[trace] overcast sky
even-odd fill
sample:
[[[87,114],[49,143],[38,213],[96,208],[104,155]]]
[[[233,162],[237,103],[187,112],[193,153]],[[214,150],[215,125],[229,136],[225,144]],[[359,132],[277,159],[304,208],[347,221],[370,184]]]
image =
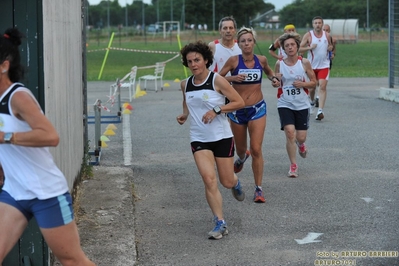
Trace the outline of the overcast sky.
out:
[[[267,0],[266,2],[270,3],[274,5],[276,9],[276,11],[278,11],[288,4],[290,4],[295,0]],[[134,1],[132,0],[118,0],[120,5],[124,7],[126,4],[126,3],[130,4]],[[89,5],[95,5],[99,4],[102,0],[89,0],[87,1],[91,4]],[[151,0],[144,0],[145,3],[151,3]]]

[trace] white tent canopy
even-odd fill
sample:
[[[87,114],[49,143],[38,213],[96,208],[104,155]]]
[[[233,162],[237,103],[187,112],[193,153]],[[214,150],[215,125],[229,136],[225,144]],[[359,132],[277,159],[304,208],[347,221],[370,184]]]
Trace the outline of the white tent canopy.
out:
[[[324,24],[328,24],[330,26],[331,30],[331,35],[339,42],[351,42],[356,43],[358,39],[358,19],[324,19]]]

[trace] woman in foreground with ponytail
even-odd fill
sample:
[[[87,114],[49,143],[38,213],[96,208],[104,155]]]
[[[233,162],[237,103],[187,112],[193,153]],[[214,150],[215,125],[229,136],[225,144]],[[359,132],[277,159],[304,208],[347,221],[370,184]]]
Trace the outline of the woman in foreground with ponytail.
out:
[[[21,82],[23,75],[23,68],[20,63],[20,55],[18,47],[21,43],[22,34],[15,28],[9,28],[0,38],[0,163],[3,169],[5,178],[3,189],[0,195],[0,265],[21,236],[27,226],[30,219],[35,217],[46,243],[63,266],[77,266],[96,265],[86,257],[81,248],[77,227],[75,223],[71,197],[65,177],[55,164],[48,147],[58,146],[59,138],[57,131],[43,113],[33,94]]]

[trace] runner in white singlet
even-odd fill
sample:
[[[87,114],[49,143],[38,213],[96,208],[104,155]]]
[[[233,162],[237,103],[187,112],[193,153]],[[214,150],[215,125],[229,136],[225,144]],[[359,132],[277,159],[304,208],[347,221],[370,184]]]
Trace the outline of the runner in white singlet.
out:
[[[223,213],[223,203],[222,196],[218,187],[218,179],[223,186],[231,189],[235,198],[240,201],[244,200],[245,195],[237,176],[233,171],[234,163],[234,145],[233,134],[227,118],[224,114],[238,109],[244,107],[244,101],[225,78],[209,70],[213,60],[213,55],[208,44],[200,41],[194,43],[189,43],[181,49],[182,62],[184,66],[189,68],[192,73],[190,77],[181,82],[181,90],[183,94],[183,112],[176,117],[178,123],[182,126],[188,119],[190,122],[190,131],[191,149],[199,172],[204,183],[206,199],[214,217],[215,226],[213,230],[208,233],[210,239],[220,239],[228,233],[227,226]],[[225,105],[225,97],[230,99],[229,103]]]
[[[284,50],[280,45],[279,40],[279,38],[277,38],[274,43],[271,44],[269,48],[269,54],[278,60],[281,59],[285,59],[287,56]],[[284,33],[292,33],[296,32],[295,26],[292,24],[287,24],[284,28]],[[274,51],[278,50],[278,54]]]
[[[19,47],[22,43],[23,34],[16,28],[8,28],[4,34],[0,34],[0,172],[0,185],[4,183],[0,196],[0,265],[4,265],[5,257],[11,252],[21,236],[25,237],[24,231],[31,219],[35,217],[35,222],[38,226],[41,234],[52,253],[63,266],[96,266],[87,256],[82,249],[78,231],[74,216],[72,201],[67,181],[64,175],[57,166],[50,151],[50,147],[55,147],[59,144],[60,138],[56,129],[45,115],[31,91],[19,81],[24,80]],[[32,245],[26,249],[33,253],[38,247],[28,240]],[[20,265],[17,259],[12,262],[8,258],[8,265]]]
[[[303,58],[297,55],[300,43],[300,36],[296,33],[287,33],[279,37],[280,44],[285,50],[287,54],[287,58],[276,62],[275,71],[276,75],[281,75],[281,86],[278,90],[277,96],[278,98],[277,106],[280,118],[281,130],[284,130],[286,138],[286,147],[290,163],[290,168],[288,174],[289,177],[298,177],[298,168],[296,158],[296,150],[298,145],[298,152],[301,157],[305,158],[307,154],[307,149],[305,143],[307,135],[307,130],[309,126],[309,111],[310,105],[308,96],[308,92],[315,89],[317,81],[309,60]]]
[[[304,35],[300,46],[299,53],[308,53],[308,58],[311,64],[316,76],[316,78],[319,84],[319,104],[319,108],[316,115],[316,120],[321,120],[324,118],[323,107],[324,109],[327,94],[326,90],[329,76],[329,66],[330,62],[328,56],[329,51],[333,49],[329,33],[323,31],[323,20],[321,16],[317,16],[312,19],[313,30],[309,31]],[[315,104],[315,96],[316,90],[310,91],[311,109],[312,114]]]
[[[213,62],[209,69],[214,72],[218,73],[223,67],[227,60],[232,56],[241,54],[241,50],[238,45],[235,39],[235,36],[237,28],[235,19],[231,16],[229,16],[221,19],[219,23],[219,30],[221,38],[213,41],[208,44],[213,54],[214,58]]]

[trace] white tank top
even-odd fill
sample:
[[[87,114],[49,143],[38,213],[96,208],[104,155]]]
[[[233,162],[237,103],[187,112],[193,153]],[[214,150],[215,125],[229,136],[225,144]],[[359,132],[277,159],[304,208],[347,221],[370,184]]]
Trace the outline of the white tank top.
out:
[[[225,104],[225,96],[221,94],[214,89],[214,82],[215,78],[218,74],[210,71],[207,79],[201,84],[194,84],[192,75],[186,82],[185,93],[186,101],[190,116],[190,136],[191,142],[195,141],[206,142],[213,142],[232,137],[233,135],[226,114],[218,114],[211,123],[205,124],[202,120],[203,115],[214,107],[217,106],[221,106]]]
[[[234,46],[232,48],[228,48],[224,47],[220,42],[219,44],[219,40],[214,40],[215,46],[214,59],[212,64],[209,68],[209,71],[210,70],[217,73],[222,69],[228,59],[232,56],[238,55],[242,53],[242,52],[237,43],[235,42]],[[226,76],[230,76],[230,72],[228,72]]]
[[[320,69],[329,68],[330,66],[329,56],[328,51],[328,41],[326,37],[326,35],[324,31],[323,30],[322,35],[320,38],[316,37],[313,30],[311,30],[310,33],[311,39],[310,46],[314,45],[312,44],[317,44],[316,48],[308,51],[308,59],[310,62],[313,69]]]
[[[48,147],[28,147],[9,144],[0,144],[0,162],[3,168],[5,176],[5,180],[3,190],[7,191],[15,200],[46,199],[58,196],[68,191],[68,187],[67,182],[63,174],[58,168],[54,162]],[[0,131],[9,132],[24,132],[32,130],[30,126],[24,121],[22,121],[14,116],[11,107],[11,99],[16,91],[26,91],[35,99],[31,93],[27,88],[21,87],[13,90],[14,85],[13,83],[0,98]]]
[[[306,81],[307,76],[302,64],[302,58],[298,57],[297,63],[293,66],[288,66],[284,61],[280,61],[280,72],[282,75],[282,87],[278,89],[278,97],[277,108],[288,108],[292,110],[301,110],[310,108],[310,102],[308,96],[308,89],[304,88],[296,88],[292,85],[295,80],[299,80]]]

